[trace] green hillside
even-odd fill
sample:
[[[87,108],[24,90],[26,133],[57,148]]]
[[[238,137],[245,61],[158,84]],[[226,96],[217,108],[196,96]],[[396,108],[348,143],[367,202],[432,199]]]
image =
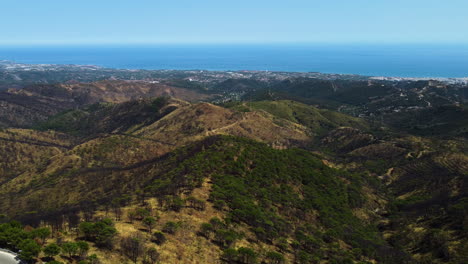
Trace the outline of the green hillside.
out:
[[[287,100],[281,100],[277,101],[263,101],[227,104],[226,106],[240,111],[255,111],[262,110],[267,112],[280,119],[286,120],[300,124],[310,129],[312,133],[321,136],[334,129],[342,126],[359,128],[364,130],[369,128],[369,126],[365,120],[357,118],[334,111],[318,108],[298,102]]]

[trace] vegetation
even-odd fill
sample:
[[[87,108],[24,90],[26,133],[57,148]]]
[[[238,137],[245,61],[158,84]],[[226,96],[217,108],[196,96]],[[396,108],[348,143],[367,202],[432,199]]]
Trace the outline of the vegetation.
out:
[[[36,130],[7,128],[0,131],[0,224],[0,247],[22,252],[21,258],[28,261],[99,263],[168,263],[197,261],[239,263],[465,263],[467,259],[467,204],[466,179],[468,174],[465,109],[462,97],[455,95],[455,87],[446,87],[445,93],[425,83],[358,82],[299,79],[270,82],[231,79],[214,84],[193,85],[193,89],[205,93],[212,89],[225,96],[244,95],[249,101],[223,103],[224,108],[206,103],[193,104],[163,97],[116,103],[90,103],[89,98],[79,98],[86,103],[69,106],[53,106],[55,111],[67,110],[46,120],[37,116]],[[25,90],[45,97],[69,98],[69,91],[59,84],[53,87],[37,86]],[[418,99],[418,92],[434,106],[423,108],[427,103]],[[188,86],[188,81],[173,81],[174,86]],[[353,117],[344,113],[363,116],[368,119]],[[93,91],[103,91],[98,83]],[[298,98],[302,103],[288,100]]]

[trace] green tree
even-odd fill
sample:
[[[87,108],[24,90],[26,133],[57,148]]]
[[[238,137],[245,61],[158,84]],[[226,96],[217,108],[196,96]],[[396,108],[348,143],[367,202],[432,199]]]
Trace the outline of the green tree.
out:
[[[137,215],[136,211],[134,210],[132,210],[128,212],[127,214],[128,220],[131,222],[129,223],[134,223],[132,222],[136,219]]]
[[[19,250],[20,248],[21,252],[19,255],[20,258],[25,261],[30,261],[37,257],[40,252],[41,252],[41,248],[39,244],[37,244],[34,240],[30,239],[24,239],[19,245]]]
[[[46,239],[51,235],[51,231],[50,228],[37,228],[31,232],[34,237],[37,238],[41,239],[41,243],[42,245],[44,244]]]
[[[53,257],[61,253],[61,249],[57,244],[53,243],[51,243],[44,247],[43,251],[46,256],[49,257]]]
[[[150,212],[146,209],[142,208],[138,208],[134,211],[136,212],[136,216],[138,220],[143,220],[144,218],[149,216],[150,214]]]
[[[162,231],[170,234],[175,234],[180,227],[180,223],[178,222],[174,222],[170,221],[166,223],[163,228]]]
[[[76,244],[78,248],[78,254],[82,257],[84,257],[87,253],[89,251],[90,247],[88,243],[84,241],[77,241]]]
[[[153,228],[155,225],[157,221],[156,220],[154,217],[148,216],[143,219],[143,224],[148,228],[148,232],[151,233]]]
[[[101,263],[98,258],[96,254],[91,254],[93,255],[88,256],[86,259],[89,264],[99,264]]]
[[[73,256],[77,254],[78,250],[79,249],[77,244],[73,242],[66,242],[61,245],[62,249],[62,250],[66,255],[67,253],[70,258]]]
[[[249,248],[241,247],[237,250],[238,256],[238,260],[242,263],[249,264],[253,264],[257,263],[257,255],[254,250],[253,250]]]
[[[271,252],[267,252],[266,257],[267,263],[272,264],[280,264],[284,263],[285,259],[283,255],[280,253],[273,251],[269,251]]]
[[[54,260],[47,262],[47,264],[62,264],[64,263]]]
[[[224,247],[229,247],[237,240],[241,237],[241,235],[234,231],[230,229],[220,229],[215,231],[215,240],[219,243]]]
[[[113,225],[112,221],[109,219],[104,219],[94,223],[88,222],[84,222],[79,225],[79,231],[83,234],[85,239],[89,241],[94,241],[99,246],[110,246],[112,239],[117,233],[117,231]]]
[[[202,223],[199,232],[199,234],[203,236],[208,239],[210,239],[211,234],[213,230],[213,226],[209,223]]]
[[[26,231],[25,231],[20,223],[15,221],[13,221],[9,223],[0,224],[0,247],[10,247],[19,248],[19,244],[24,240],[31,237],[30,236]]]
[[[226,202],[222,200],[216,200],[215,202],[214,200],[213,207],[216,209],[221,211],[224,210],[225,206],[226,208]]]
[[[236,262],[238,257],[238,253],[236,249],[230,248],[228,248],[223,251],[222,259],[223,258],[226,262],[230,263],[234,263]]]
[[[168,200],[167,208],[170,210],[178,212],[184,207],[184,200],[177,196],[174,196]]]

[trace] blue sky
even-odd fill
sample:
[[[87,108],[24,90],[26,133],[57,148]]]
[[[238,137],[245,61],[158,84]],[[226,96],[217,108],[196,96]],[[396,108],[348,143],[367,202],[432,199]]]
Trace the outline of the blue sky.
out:
[[[79,0],[75,1],[55,0],[0,0],[0,44],[81,44],[114,43],[118,44],[137,43],[330,43],[468,43],[466,28],[468,24],[468,0],[316,0],[181,0],[164,1],[156,0]]]

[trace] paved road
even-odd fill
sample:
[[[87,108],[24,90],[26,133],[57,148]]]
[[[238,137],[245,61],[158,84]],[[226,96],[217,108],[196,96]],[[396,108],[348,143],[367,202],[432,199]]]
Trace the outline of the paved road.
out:
[[[2,251],[0,251],[0,263],[3,264],[17,264],[21,263],[18,259],[14,259],[17,257],[15,255]]]

